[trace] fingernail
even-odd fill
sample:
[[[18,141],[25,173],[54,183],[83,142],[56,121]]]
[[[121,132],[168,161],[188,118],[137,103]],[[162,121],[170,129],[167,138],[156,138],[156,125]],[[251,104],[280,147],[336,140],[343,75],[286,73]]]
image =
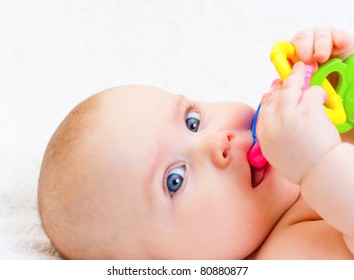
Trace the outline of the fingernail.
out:
[[[261,101],[262,99],[262,102],[266,100],[272,93],[270,92],[263,94]]]
[[[272,91],[276,86],[277,88],[278,83],[279,85],[280,79],[276,79],[272,81],[270,88]]]

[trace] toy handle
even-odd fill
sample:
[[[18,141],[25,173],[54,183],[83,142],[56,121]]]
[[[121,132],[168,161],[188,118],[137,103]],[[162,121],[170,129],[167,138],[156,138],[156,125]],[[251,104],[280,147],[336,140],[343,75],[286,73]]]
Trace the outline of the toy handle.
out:
[[[284,80],[288,77],[292,69],[292,65],[299,61],[295,53],[295,49],[293,45],[285,41],[278,41],[273,47],[271,53],[270,58],[276,69],[281,79]],[[320,85],[327,91],[328,97],[325,108],[327,114],[334,125],[339,126],[346,122],[346,114],[343,105],[341,97],[337,93],[329,82],[326,78],[330,72],[324,76],[322,81],[317,85]],[[324,69],[321,65],[319,70]],[[333,67],[329,68],[332,72]],[[311,78],[311,86],[313,84]],[[324,71],[322,70],[322,74]]]
[[[281,40],[276,42],[272,49],[271,53],[270,58],[276,69],[282,81],[284,81],[289,75],[292,69],[292,67],[295,63],[299,61],[295,53],[295,49],[294,46],[289,43]],[[292,63],[292,65],[289,64]]]
[[[344,109],[345,113],[343,113],[343,116],[341,111],[335,111],[336,116],[341,118],[344,120],[341,124],[337,125],[337,128],[340,133],[344,133],[348,131],[353,128],[354,124],[354,57],[354,53],[343,62],[341,59],[337,58],[332,59],[323,64],[313,76],[311,81],[311,85],[320,85],[325,88],[329,96],[327,103],[332,102],[329,106],[335,107],[340,103]],[[338,82],[335,93],[329,91],[332,90],[325,87],[327,82],[326,77],[335,71],[338,75]],[[329,114],[332,112],[328,112]]]

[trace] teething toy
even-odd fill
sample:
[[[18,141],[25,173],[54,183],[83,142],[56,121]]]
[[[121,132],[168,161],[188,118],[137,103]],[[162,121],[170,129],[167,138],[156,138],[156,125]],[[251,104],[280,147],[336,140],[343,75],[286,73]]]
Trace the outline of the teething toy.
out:
[[[334,111],[326,110],[326,111],[332,121],[333,118],[339,122],[333,122],[340,133],[344,133],[352,129],[354,125],[354,54],[351,54],[344,62],[338,58],[331,59],[324,64],[313,74],[310,85],[322,85],[326,83],[331,84],[325,79],[328,75],[334,72],[338,72],[339,78],[336,88],[335,92],[333,88],[324,88],[328,94],[328,98],[326,105],[335,109]],[[328,89],[334,91],[334,93],[328,91]],[[344,108],[340,109],[340,105]],[[334,113],[334,117],[330,115]]]
[[[332,59],[318,69],[323,74],[316,76],[322,78],[315,78],[317,82],[316,85],[320,85],[324,88],[328,95],[328,99],[326,103],[326,107],[325,109],[333,124],[337,126],[343,124],[346,120],[346,116],[341,97],[337,93],[333,88],[326,78],[330,73],[339,71],[341,67],[337,63],[332,65]],[[285,41],[278,41],[273,47],[271,53],[270,58],[282,80],[284,81],[291,72],[291,67],[290,63],[294,64],[299,61],[295,54],[295,50],[294,46],[289,43]],[[314,85],[313,81],[310,85]]]
[[[303,90],[306,90],[309,86],[318,85],[322,86],[328,94],[328,97],[325,108],[327,114],[332,122],[337,128],[340,133],[346,132],[353,128],[354,124],[354,53],[344,61],[337,58],[332,59],[323,64],[312,76],[313,68],[307,66],[307,72],[305,78],[305,84]],[[294,46],[285,41],[279,41],[273,46],[270,57],[280,77],[283,81],[288,77],[294,64],[300,60],[296,56]],[[258,168],[263,167],[267,162],[262,153],[256,134],[256,125],[261,104],[260,104],[256,112],[252,125],[252,132],[254,140],[254,144],[248,155],[248,160],[251,166]],[[326,77],[333,72],[337,72],[339,76],[338,83],[335,90]]]
[[[252,134],[254,141],[254,143],[248,155],[248,160],[251,166],[258,168],[260,168],[264,166],[267,162],[266,158],[263,155],[261,149],[256,133],[256,125],[258,118],[259,111],[261,106],[261,104],[259,104],[252,122]]]

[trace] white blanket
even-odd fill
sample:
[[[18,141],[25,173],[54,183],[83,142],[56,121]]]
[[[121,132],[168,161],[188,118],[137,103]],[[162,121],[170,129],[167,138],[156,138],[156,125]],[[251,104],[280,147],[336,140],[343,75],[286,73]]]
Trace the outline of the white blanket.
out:
[[[223,100],[243,101],[256,107],[262,94],[267,91],[272,80],[277,76],[269,58],[269,52],[275,40],[290,39],[298,30],[318,26],[330,26],[342,28],[354,34],[353,4],[351,0],[286,1],[274,0],[93,0],[0,0],[0,232],[0,259],[52,259],[60,258],[42,230],[37,210],[37,181],[42,158],[47,142],[59,123],[76,104],[89,95],[105,88],[121,84],[134,83],[153,85],[197,99],[216,101]]]

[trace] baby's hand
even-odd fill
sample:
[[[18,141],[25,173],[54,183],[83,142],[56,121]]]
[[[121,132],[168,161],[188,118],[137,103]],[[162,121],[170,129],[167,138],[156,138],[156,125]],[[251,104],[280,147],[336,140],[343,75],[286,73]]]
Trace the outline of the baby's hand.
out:
[[[295,183],[299,184],[314,165],[335,146],[341,142],[339,134],[336,128],[330,121],[324,110],[323,105],[326,99],[327,95],[323,89],[317,86],[311,87],[302,93],[306,71],[305,65],[301,62],[294,65],[292,72],[283,84],[279,81],[273,88],[272,92],[263,98],[257,126],[257,133],[263,154],[272,166],[282,173],[286,178]]]
[[[344,60],[351,54],[354,52],[354,41],[352,37],[346,32],[341,30],[328,28],[316,28],[302,31],[296,34],[291,42],[295,47],[296,53],[299,59],[306,64],[316,65],[315,66],[317,69],[317,63],[321,64],[327,61],[329,58],[336,57],[340,58]]]

